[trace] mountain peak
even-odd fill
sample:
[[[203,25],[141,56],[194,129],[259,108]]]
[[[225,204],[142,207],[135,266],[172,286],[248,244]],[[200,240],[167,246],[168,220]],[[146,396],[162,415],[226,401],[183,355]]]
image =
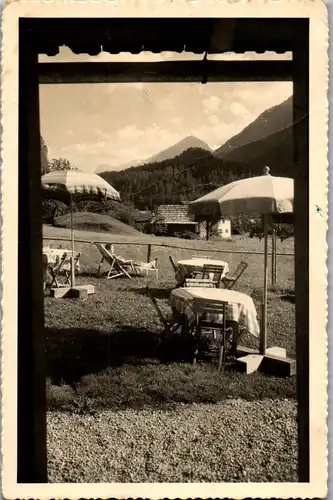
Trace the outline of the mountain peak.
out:
[[[147,163],[161,162],[178,156],[182,153],[188,149],[193,148],[198,148],[206,150],[212,152],[212,148],[205,142],[192,135],[191,135],[184,138],[172,146],[141,162],[140,164],[143,165]]]

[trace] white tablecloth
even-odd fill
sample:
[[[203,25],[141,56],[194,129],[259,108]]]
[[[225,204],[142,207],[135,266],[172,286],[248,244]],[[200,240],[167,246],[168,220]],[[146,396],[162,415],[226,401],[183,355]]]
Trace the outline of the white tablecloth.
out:
[[[62,257],[66,252],[67,256],[67,257],[61,268],[61,269],[65,270],[69,270],[70,268],[70,260],[72,253],[72,251],[67,249],[55,249],[47,247],[43,247],[43,255],[46,255],[47,259],[47,265],[51,267],[52,267],[60,261]],[[76,271],[80,271],[80,266],[79,261],[77,261],[75,267]]]
[[[228,302],[227,315],[227,321],[234,321],[258,338],[260,330],[257,318],[257,314],[254,303],[251,297],[241,292],[231,290],[212,288],[188,288],[180,288],[172,290],[169,299],[170,306],[176,310],[177,312],[186,316],[190,325],[194,324],[196,320],[196,315],[193,309],[192,302],[194,298],[215,301]],[[219,316],[213,315],[209,315],[211,320],[220,321]]]
[[[203,258],[194,258],[178,261],[176,274],[175,276],[178,283],[182,283],[185,278],[190,277],[194,271],[202,271],[205,264],[220,266],[224,266],[224,270],[222,276],[223,277],[229,272],[229,268],[228,263],[218,260]]]

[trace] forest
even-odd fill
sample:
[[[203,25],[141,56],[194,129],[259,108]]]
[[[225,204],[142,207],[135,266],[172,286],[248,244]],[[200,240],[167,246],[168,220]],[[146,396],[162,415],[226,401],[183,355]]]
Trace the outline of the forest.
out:
[[[152,209],[160,204],[176,204],[196,199],[213,190],[223,185],[248,176],[261,175],[263,166],[260,161],[255,164],[237,163],[218,158],[208,151],[198,148],[189,148],[177,157],[157,163],[150,163],[120,171],[103,172],[99,174],[120,192],[123,200],[132,203],[140,210]],[[280,175],[275,167],[273,175]],[[280,173],[285,176],[285,171]]]

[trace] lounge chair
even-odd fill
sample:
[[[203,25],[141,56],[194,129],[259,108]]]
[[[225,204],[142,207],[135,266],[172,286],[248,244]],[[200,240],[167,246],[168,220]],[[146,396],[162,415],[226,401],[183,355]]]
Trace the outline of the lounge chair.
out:
[[[155,274],[156,280],[158,277],[158,259],[156,258],[152,261],[147,263],[143,262],[138,263],[134,262],[133,263],[134,268],[136,272],[136,274],[140,275],[145,274],[148,276],[150,272],[151,273]]]
[[[130,279],[132,278],[128,271],[129,271],[135,274],[135,270],[134,265],[132,260],[126,260],[111,253],[109,251],[106,246],[100,243],[94,242],[95,245],[101,254],[102,258],[98,268],[97,274],[99,274],[103,262],[106,261],[110,266],[109,270],[107,274],[107,279],[112,279],[121,276],[125,276]]]
[[[233,288],[237,282],[248,266],[247,262],[241,261],[239,265],[237,267],[234,274],[232,275],[228,275],[222,278],[222,282],[224,286],[224,288],[229,289],[229,290]]]

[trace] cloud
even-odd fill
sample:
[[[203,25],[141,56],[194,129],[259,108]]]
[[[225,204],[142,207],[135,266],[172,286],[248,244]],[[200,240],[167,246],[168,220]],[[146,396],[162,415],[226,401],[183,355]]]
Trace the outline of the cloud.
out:
[[[221,99],[216,96],[211,96],[203,100],[202,104],[205,113],[213,113],[217,112],[221,102]]]
[[[208,119],[209,123],[210,123],[215,126],[219,124],[220,122],[219,117],[216,115],[211,115]]]
[[[204,85],[193,83],[176,84],[172,83],[149,83],[57,85],[40,85],[40,94],[41,133],[49,149],[50,157],[65,157],[84,170],[93,171],[100,163],[108,164],[114,168],[148,158],[180,141],[186,136],[193,135],[205,141],[210,145],[219,146],[243,129],[261,113],[272,106],[281,102],[292,94],[292,83],[269,82],[223,82]]]

